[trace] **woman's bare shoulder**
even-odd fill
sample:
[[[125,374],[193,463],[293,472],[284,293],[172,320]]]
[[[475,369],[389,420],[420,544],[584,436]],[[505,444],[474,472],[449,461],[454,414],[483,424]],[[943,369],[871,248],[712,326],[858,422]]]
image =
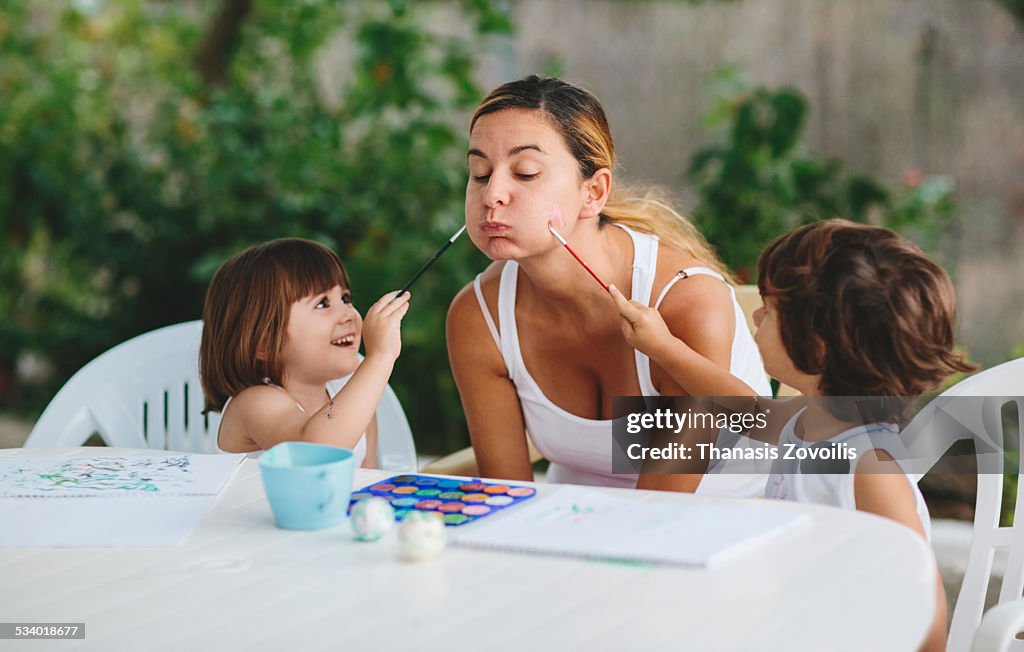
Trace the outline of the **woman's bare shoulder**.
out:
[[[710,306],[717,305],[722,307],[731,305],[728,285],[714,276],[703,274],[693,274],[675,283],[665,298],[666,308],[681,302],[690,304],[694,301],[708,302]],[[659,248],[658,261],[652,293],[653,302],[662,290],[680,271],[697,267],[711,267],[706,263],[689,254],[661,244]]]
[[[450,304],[447,318],[449,327],[456,325],[461,327],[474,325],[479,320],[481,326],[487,327],[482,316],[474,287],[475,281],[471,281],[460,290]],[[490,264],[480,275],[480,283],[485,302],[493,318],[497,323],[497,305],[501,271],[504,266],[504,261],[497,261]]]
[[[731,342],[736,318],[729,287],[716,277],[701,274],[688,276],[674,283],[660,304],[659,310],[674,333],[688,342],[687,335],[699,338],[714,338],[721,337]],[[656,282],[652,296],[653,303],[667,283],[676,275],[677,269],[660,286]]]

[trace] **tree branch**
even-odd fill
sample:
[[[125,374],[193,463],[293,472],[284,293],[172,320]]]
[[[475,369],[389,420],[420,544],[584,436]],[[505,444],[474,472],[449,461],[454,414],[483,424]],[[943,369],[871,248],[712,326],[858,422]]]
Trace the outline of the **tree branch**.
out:
[[[220,10],[215,17],[195,58],[195,66],[207,87],[219,86],[225,84],[232,56],[237,47],[242,25],[251,8],[251,0],[223,0]]]

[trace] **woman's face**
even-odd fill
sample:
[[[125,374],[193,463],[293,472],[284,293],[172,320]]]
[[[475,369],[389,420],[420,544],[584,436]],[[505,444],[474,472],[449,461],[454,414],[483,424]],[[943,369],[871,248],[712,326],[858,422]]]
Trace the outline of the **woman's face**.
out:
[[[562,138],[536,110],[508,109],[485,115],[478,119],[470,135],[468,158],[470,176],[467,184],[465,209],[468,232],[475,245],[492,260],[519,259],[538,254],[559,246],[547,227],[557,203],[565,223],[558,231],[564,235],[572,230],[583,205],[586,191],[581,179],[577,162],[567,149]]]

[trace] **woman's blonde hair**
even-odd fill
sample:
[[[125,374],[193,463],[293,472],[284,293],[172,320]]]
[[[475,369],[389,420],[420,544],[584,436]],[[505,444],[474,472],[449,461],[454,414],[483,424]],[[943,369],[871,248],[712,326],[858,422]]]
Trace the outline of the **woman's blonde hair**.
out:
[[[599,169],[606,168],[614,172],[616,163],[613,140],[604,110],[595,96],[583,89],[558,79],[533,76],[507,83],[495,89],[482,101],[471,119],[470,131],[482,116],[506,109],[539,110],[561,135],[568,149],[577,161],[582,179],[590,179]],[[692,223],[675,210],[666,192],[655,187],[614,189],[601,215],[600,224],[617,223],[641,232],[657,235],[665,245],[694,257],[703,264],[730,278],[730,274],[711,246]]]

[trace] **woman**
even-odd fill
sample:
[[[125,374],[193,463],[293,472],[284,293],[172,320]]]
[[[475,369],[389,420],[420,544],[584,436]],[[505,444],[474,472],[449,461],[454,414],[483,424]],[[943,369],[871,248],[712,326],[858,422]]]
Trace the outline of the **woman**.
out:
[[[471,240],[494,262],[458,295],[451,305],[446,326],[450,358],[482,476],[532,480],[526,433],[550,462],[548,481],[611,486],[677,489],[735,495],[760,495],[765,479],[742,476],[642,476],[612,474],[611,408],[613,396],[684,394],[666,373],[627,345],[620,331],[618,311],[608,293],[567,253],[548,229],[550,221],[604,282],[616,285],[627,297],[659,308],[674,335],[763,394],[770,394],[767,376],[720,262],[696,229],[663,202],[613,192],[614,148],[604,111],[593,94],[559,80],[534,76],[496,88],[479,106],[470,123],[469,178],[466,195],[466,220]]]

